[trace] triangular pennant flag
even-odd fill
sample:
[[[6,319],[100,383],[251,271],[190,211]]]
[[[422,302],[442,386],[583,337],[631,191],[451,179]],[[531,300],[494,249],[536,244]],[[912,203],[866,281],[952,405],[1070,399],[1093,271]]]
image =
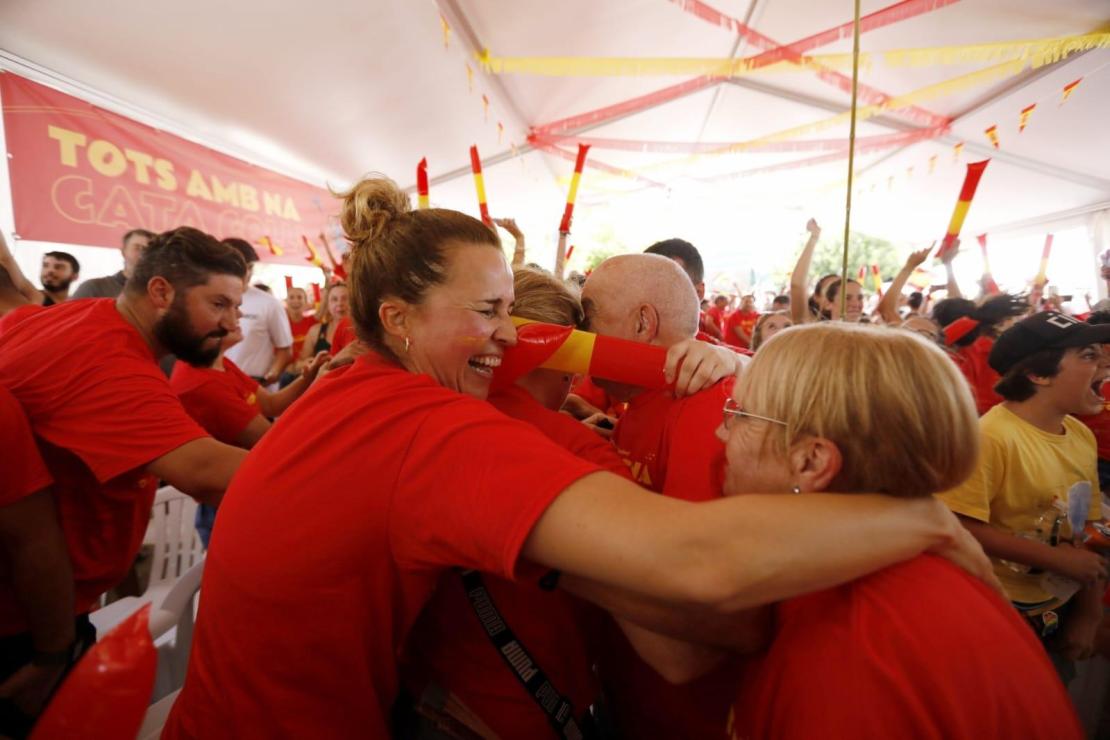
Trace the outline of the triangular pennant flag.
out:
[[[473,78],[474,74],[472,69],[467,63],[465,66],[467,75],[468,89],[468,93],[473,93]]]
[[[483,94],[481,97],[483,106],[484,116],[484,122],[488,123],[488,118],[490,101],[487,95]]]
[[[997,125],[993,125],[984,130],[985,135],[986,135],[995,149],[1000,149],[1000,144],[997,129]]]
[[[498,134],[498,142],[499,146],[502,142],[502,139],[504,131],[504,126],[502,122],[498,120],[497,124]]]
[[[1023,132],[1028,123],[1030,117],[1036,106],[1036,102],[1024,108],[1020,111],[1019,126],[1019,133]]]
[[[1079,78],[1064,86],[1062,93],[1061,105],[1068,100],[1068,99],[1083,79]]]
[[[953,150],[954,154],[953,161],[957,163],[960,161],[965,144],[962,141],[954,145]]]

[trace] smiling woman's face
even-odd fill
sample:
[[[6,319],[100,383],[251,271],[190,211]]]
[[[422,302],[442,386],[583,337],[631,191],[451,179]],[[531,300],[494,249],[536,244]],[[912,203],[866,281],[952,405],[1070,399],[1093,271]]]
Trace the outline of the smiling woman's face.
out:
[[[401,360],[411,371],[430,375],[439,385],[482,399],[486,398],[494,368],[498,366],[505,348],[516,343],[516,332],[509,315],[513,300],[513,275],[500,250],[492,246],[466,243],[452,247],[447,264],[447,280],[427,289],[420,304],[411,307],[406,323],[410,345],[409,351],[401,353]]]

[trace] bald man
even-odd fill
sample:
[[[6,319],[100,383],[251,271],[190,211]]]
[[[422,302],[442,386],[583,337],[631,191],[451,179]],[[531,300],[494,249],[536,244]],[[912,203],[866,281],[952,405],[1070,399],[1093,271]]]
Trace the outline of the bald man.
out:
[[[655,492],[695,501],[713,500],[720,496],[719,473],[723,466],[724,445],[714,436],[734,379],[728,378],[690,396],[677,400],[670,390],[646,390],[595,378],[611,397],[629,404],[613,435],[614,444],[639,483]],[[601,677],[622,737],[724,738],[724,721],[738,687],[730,661],[700,679],[675,687],[640,660],[622,634],[613,629],[601,660]],[[691,280],[673,260],[652,253],[615,256],[595,268],[582,288],[582,302],[591,332],[666,347],[692,339],[698,331],[699,300]]]

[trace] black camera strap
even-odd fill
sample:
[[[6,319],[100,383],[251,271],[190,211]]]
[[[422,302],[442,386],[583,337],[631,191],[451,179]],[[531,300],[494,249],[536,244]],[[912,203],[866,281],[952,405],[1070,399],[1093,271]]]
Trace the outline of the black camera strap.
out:
[[[514,675],[543,712],[558,735],[566,740],[583,740],[584,735],[575,718],[575,712],[572,703],[557,690],[532,656],[511,630],[494,603],[479,572],[472,570],[463,570],[460,574],[465,591],[472,607],[490,641]]]

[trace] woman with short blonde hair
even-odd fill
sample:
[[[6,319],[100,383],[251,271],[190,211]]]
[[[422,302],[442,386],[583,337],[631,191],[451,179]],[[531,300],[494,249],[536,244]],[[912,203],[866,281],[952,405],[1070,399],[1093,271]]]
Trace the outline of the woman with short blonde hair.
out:
[[[748,620],[765,620],[774,609],[774,634],[767,650],[745,664],[741,688],[731,714],[732,738],[873,737],[999,738],[1004,737],[1080,737],[1074,710],[1037,638],[1001,595],[928,553],[841,585],[749,611]],[[747,491],[776,491],[803,502],[815,494],[878,491],[893,497],[925,499],[966,479],[976,462],[978,429],[970,392],[958,371],[938,347],[911,333],[827,321],[791,329],[764,346],[747,369],[727,405],[718,435],[726,445],[725,495],[744,498]],[[689,681],[715,666],[715,657],[704,648],[641,635],[636,649],[671,681]],[[788,552],[797,542],[784,539],[781,552]]]
[[[773,352],[768,344],[741,378],[737,393],[747,408],[784,422],[785,436],[772,429],[766,440],[781,453],[809,434],[834,441],[844,460],[831,491],[874,491],[902,497],[922,496],[947,489],[963,481],[975,466],[979,440],[977,419],[965,379],[942,350],[913,334],[851,324],[824,324],[793,329],[776,338]]]

